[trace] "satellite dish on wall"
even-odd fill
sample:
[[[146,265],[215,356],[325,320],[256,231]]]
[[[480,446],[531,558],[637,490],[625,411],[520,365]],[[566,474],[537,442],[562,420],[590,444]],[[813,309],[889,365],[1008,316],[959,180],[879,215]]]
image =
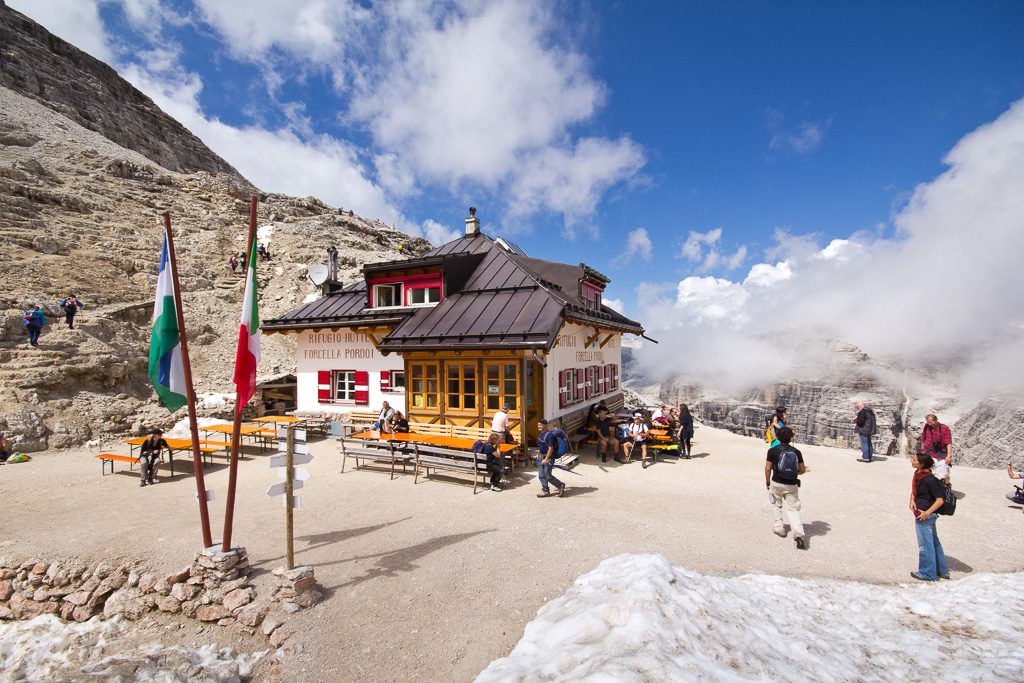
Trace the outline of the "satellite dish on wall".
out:
[[[307,276],[314,285],[319,286],[323,284],[327,280],[328,274],[328,266],[320,264],[310,267],[308,271]]]

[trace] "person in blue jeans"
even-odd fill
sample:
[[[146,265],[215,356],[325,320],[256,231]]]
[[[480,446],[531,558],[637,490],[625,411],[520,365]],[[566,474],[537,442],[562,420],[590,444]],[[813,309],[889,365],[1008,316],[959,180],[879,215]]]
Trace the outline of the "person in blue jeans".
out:
[[[541,418],[538,423],[539,432],[538,439],[538,453],[537,457],[538,475],[542,490],[536,497],[544,498],[551,495],[550,486],[557,488],[559,498],[564,495],[565,485],[552,475],[553,468],[557,459],[557,438],[553,430],[549,429],[548,420]]]
[[[915,516],[916,535],[919,549],[919,566],[917,571],[910,573],[913,578],[925,581],[934,581],[940,578],[949,580],[949,567],[936,529],[937,511],[944,503],[944,498],[947,494],[945,488],[932,473],[933,458],[926,454],[917,454],[912,458],[911,463],[915,469],[910,500],[910,508]]]
[[[860,459],[861,462],[873,462],[873,453],[872,438],[877,432],[877,426],[875,414],[871,408],[861,402],[856,405],[858,411],[855,420],[855,432],[858,433],[862,455]]]

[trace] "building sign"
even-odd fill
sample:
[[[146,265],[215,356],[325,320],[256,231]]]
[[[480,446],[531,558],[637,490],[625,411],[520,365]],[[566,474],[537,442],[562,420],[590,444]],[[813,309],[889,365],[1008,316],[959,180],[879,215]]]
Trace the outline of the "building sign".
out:
[[[578,335],[572,334],[562,334],[557,337],[558,345],[569,348],[575,348],[583,345],[578,340]]]
[[[577,351],[575,355],[577,363],[586,362],[591,362],[604,363],[604,352],[601,350],[589,350],[587,351]]]
[[[304,335],[307,348],[303,349],[303,358],[309,360],[369,360],[375,358],[376,351],[366,334],[346,331],[336,332],[308,332]],[[362,345],[353,348],[354,343]]]

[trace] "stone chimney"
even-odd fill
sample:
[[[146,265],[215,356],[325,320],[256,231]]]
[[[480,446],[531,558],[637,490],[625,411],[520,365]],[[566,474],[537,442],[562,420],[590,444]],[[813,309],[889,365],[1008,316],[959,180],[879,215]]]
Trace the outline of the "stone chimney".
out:
[[[475,236],[480,234],[480,221],[476,216],[476,207],[470,207],[469,210],[470,216],[465,219],[465,236],[470,237]]]

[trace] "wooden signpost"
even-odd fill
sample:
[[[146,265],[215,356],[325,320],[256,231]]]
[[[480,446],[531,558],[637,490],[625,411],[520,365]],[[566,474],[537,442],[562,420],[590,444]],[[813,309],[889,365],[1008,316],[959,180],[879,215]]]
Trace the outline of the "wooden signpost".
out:
[[[294,553],[293,510],[301,507],[301,500],[299,496],[294,495],[294,491],[303,487],[303,482],[309,479],[310,475],[309,471],[295,466],[310,463],[312,458],[306,439],[306,430],[292,425],[278,426],[279,455],[270,457],[270,468],[279,467],[279,476],[283,479],[282,483],[271,485],[267,491],[267,495],[272,497],[282,495],[286,513],[287,570],[294,569]]]

